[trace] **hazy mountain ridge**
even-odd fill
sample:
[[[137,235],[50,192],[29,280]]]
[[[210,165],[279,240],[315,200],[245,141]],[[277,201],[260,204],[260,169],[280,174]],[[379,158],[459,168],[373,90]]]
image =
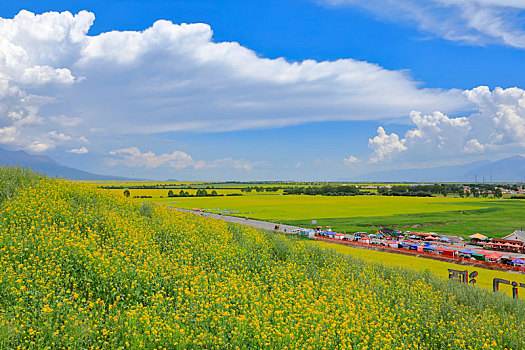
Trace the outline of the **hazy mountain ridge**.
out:
[[[340,180],[344,181],[407,182],[462,182],[466,183],[483,182],[525,182],[525,157],[518,155],[491,162],[487,160],[474,162],[462,165],[446,166],[418,169],[388,170],[373,172],[359,176]],[[61,164],[46,155],[32,155],[24,151],[10,151],[0,148],[0,165],[19,165],[23,167],[27,167],[51,177],[67,178],[73,180],[102,181],[114,181],[145,180],[115,176],[96,174],[69,167]],[[165,180],[169,181],[179,181],[177,180]]]
[[[80,170],[63,165],[57,162],[48,156],[38,155],[32,155],[22,150],[16,151],[10,151],[0,148],[0,165],[4,166],[11,165],[19,165],[22,167],[27,167],[51,177],[67,178],[73,180],[99,181],[124,180],[135,180],[129,178],[96,174]]]
[[[351,180],[368,181],[375,181],[382,182],[386,181],[397,182],[463,182],[467,183],[482,182],[523,182],[525,179],[525,158],[519,155],[515,155],[510,157],[495,161],[484,160],[461,165],[435,167],[431,168],[394,170],[377,171],[355,177]]]

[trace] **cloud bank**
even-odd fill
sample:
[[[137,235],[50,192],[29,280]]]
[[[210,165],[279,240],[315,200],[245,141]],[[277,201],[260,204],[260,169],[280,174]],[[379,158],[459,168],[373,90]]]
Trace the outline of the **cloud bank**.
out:
[[[441,112],[425,115],[416,111],[411,112],[410,117],[415,127],[407,131],[402,139],[395,133],[387,134],[383,127],[379,127],[377,136],[369,140],[369,147],[374,151],[369,159],[372,163],[392,161],[411,162],[417,162],[421,164],[439,159],[456,159],[468,157],[479,153],[494,154],[509,154],[516,151],[522,151],[525,146],[525,90],[518,88],[510,88],[506,89],[496,88],[491,92],[487,86],[482,86],[464,92],[465,98],[477,106],[478,112],[465,117],[451,118]]]
[[[134,168],[155,168],[163,166],[178,169],[193,169],[197,170],[204,169],[219,169],[252,170],[254,163],[243,160],[237,160],[229,158],[218,159],[211,161],[195,160],[188,154],[182,151],[173,151],[171,154],[165,153],[157,155],[151,151],[143,153],[137,146],[128,148],[115,150],[108,152],[112,157],[106,160],[107,166],[116,166],[123,165]]]
[[[112,31],[93,36],[87,35],[95,17],[93,13],[82,11],[77,14],[50,12],[36,15],[27,11],[22,11],[12,19],[0,18],[0,143],[39,152],[58,148],[81,154],[86,139],[93,140],[98,136],[150,134],[188,130],[200,132],[214,132],[262,128],[273,128],[318,121],[355,120],[383,120],[405,116],[414,109],[429,113],[437,109],[450,113],[468,108],[469,104],[458,90],[424,89],[403,71],[391,71],[371,63],[349,59],[319,62],[311,60],[289,62],[283,58],[267,59],[235,42],[213,42],[211,27],[205,24],[175,24],[160,19],[144,31]],[[116,148],[108,145],[99,145],[92,152]],[[130,141],[125,147],[135,145]]]
[[[445,39],[476,45],[482,45],[497,43],[523,49],[525,45],[525,23],[523,15],[525,10],[525,2],[518,0],[379,0],[375,1],[355,0],[323,0],[323,2],[338,6],[343,5],[357,6],[373,13],[380,18],[404,24],[411,23],[418,27],[419,29]]]

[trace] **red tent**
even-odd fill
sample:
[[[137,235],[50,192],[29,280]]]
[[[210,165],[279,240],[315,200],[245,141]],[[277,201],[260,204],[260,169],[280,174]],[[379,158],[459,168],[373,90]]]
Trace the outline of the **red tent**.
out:
[[[503,255],[499,253],[495,252],[491,252],[493,253],[486,254],[485,257],[489,259],[496,260],[502,257]]]
[[[440,254],[444,255],[442,256],[454,257],[454,255],[456,251],[453,249],[451,249],[440,247],[435,250],[442,253]]]
[[[439,251],[443,251],[441,252],[448,251],[455,251],[454,249],[444,248],[445,247],[440,247],[435,250]]]

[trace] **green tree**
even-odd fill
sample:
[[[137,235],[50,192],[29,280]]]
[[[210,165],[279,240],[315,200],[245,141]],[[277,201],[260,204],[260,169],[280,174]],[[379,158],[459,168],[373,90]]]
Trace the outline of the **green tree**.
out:
[[[218,196],[217,192],[214,190],[213,190],[211,194],[213,196]]]
[[[173,197],[174,195],[173,191],[171,190],[169,190],[168,193],[168,197]]]
[[[198,189],[196,193],[197,198],[198,197],[202,197],[207,196],[207,191],[203,189]]]
[[[129,197],[130,196],[130,192],[127,188],[123,193],[125,197]]]

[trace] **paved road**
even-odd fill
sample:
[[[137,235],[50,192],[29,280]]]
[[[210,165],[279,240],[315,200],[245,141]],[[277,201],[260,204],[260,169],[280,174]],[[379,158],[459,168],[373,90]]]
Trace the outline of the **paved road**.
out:
[[[206,212],[196,211],[192,210],[170,207],[169,208],[184,212],[191,213],[197,215],[214,218],[228,222],[236,223],[262,229],[275,231],[286,233],[289,233],[297,229],[303,229],[302,227],[287,225],[256,220],[248,219],[237,217]],[[275,225],[279,225],[280,229],[279,230],[275,230]]]
[[[198,215],[217,219],[232,223],[236,223],[262,229],[285,233],[289,233],[297,229],[303,229],[302,227],[272,223],[258,220],[248,219],[225,215],[218,214],[171,207],[168,208],[197,215]],[[463,243],[456,245],[446,245],[450,248],[459,251],[468,248],[478,250],[483,250],[482,247],[471,245],[467,243]],[[496,251],[496,252],[518,258],[525,259],[525,254]],[[277,224],[281,229],[277,230],[274,229]],[[490,252],[490,250],[486,250],[484,251]]]

